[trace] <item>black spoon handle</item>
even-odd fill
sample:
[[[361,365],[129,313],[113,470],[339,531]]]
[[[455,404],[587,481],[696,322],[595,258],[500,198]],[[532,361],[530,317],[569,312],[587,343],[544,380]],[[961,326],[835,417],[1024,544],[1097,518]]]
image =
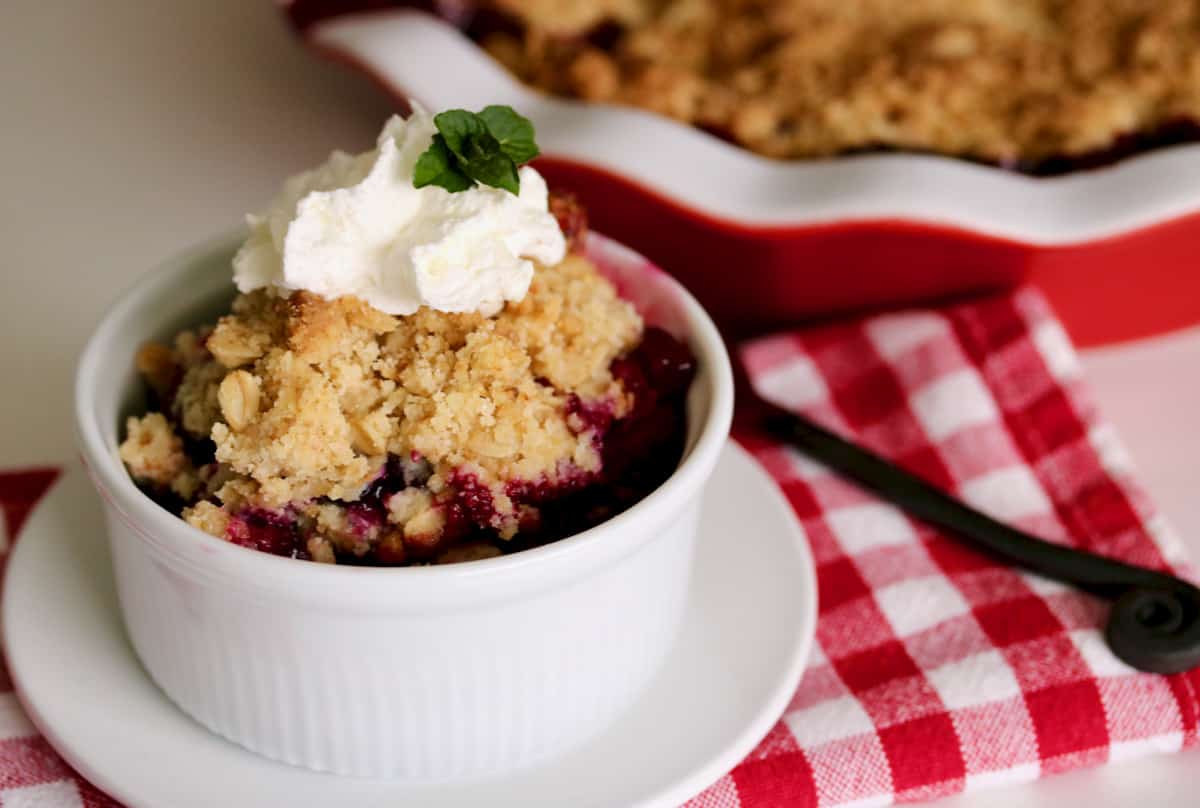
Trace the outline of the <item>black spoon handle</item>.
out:
[[[1135,668],[1158,673],[1177,673],[1200,665],[1200,589],[1176,577],[1042,540],[996,520],[972,508],[912,474],[802,416],[774,408],[766,423],[770,431],[806,454],[865,487],[914,516],[946,530],[998,558],[1114,601],[1106,630],[1106,640],[1116,655]]]

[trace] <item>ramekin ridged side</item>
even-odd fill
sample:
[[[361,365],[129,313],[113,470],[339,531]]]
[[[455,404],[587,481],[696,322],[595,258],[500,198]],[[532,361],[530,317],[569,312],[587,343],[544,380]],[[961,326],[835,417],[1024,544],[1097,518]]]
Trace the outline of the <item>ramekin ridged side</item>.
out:
[[[446,613],[383,613],[349,619],[316,606],[297,608],[228,590],[225,583],[190,574],[161,557],[116,513],[108,514],[118,591],[131,641],[151,677],[182,709],[211,730],[268,757],[296,765],[342,774],[445,780],[516,769],[545,758],[596,733],[636,697],[662,662],[681,617],[697,511],[689,507],[629,556],[570,585],[477,609]]]

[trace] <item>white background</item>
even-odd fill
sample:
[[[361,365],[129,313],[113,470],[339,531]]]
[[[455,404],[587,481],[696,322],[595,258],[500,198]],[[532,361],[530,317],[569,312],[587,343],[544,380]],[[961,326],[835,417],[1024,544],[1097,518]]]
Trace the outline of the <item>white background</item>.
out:
[[[0,326],[0,467],[65,462],[73,457],[69,409],[70,378],[76,353],[101,312],[125,285],[162,259],[237,224],[244,212],[263,206],[284,176],[321,161],[333,147],[356,150],[368,147],[390,107],[385,98],[357,76],[318,61],[292,40],[270,0],[209,0],[142,2],[131,0],[4,0],[0,25],[0,242],[3,248]],[[1199,328],[1150,342],[1090,352],[1084,360],[1102,407],[1124,437],[1150,490],[1200,559],[1200,492],[1195,491],[1200,440],[1200,332]],[[1183,754],[1064,775],[1034,784],[942,801],[942,806],[1087,805],[1092,808],[1196,805],[1200,800],[1193,780],[1200,774],[1200,749]]]

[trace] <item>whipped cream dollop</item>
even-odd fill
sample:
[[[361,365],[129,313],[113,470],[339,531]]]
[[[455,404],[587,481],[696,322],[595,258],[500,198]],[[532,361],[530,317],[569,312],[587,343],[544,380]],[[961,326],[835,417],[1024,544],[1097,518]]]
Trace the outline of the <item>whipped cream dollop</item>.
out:
[[[548,206],[547,184],[535,169],[520,167],[520,195],[483,185],[452,193],[438,186],[413,187],[413,170],[418,157],[429,147],[436,130],[432,116],[416,106],[409,119],[394,116],[384,125],[375,149],[355,156],[335,151],[324,165],[290,178],[265,212],[247,217],[252,232],[234,258],[234,280],[241,293],[269,286],[284,292],[306,290],[326,298],[352,295],[389,314],[409,315],[423,305],[446,312],[496,313],[506,302],[522,300],[528,290],[536,262],[550,266],[564,259],[565,239]]]

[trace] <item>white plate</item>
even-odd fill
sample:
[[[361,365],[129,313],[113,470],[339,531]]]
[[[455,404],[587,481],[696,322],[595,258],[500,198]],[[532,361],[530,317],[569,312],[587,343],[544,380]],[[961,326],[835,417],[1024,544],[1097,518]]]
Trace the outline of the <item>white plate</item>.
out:
[[[722,453],[705,501],[691,595],[680,640],[645,697],[601,737],[555,761],[517,775],[447,788],[317,774],[263,759],[208,732],[175,708],[147,677],[133,654],[119,619],[98,501],[82,470],[70,471],[28,521],[9,563],[3,601],[3,625],[9,669],[29,716],[66,760],[97,786],[128,805],[181,808],[193,806],[432,806],[502,805],[575,807],[677,805],[710,784],[745,756],[777,720],[796,687],[811,646],[816,620],[816,585],[813,565],[801,527],[771,480],[742,449],[731,443]]]

